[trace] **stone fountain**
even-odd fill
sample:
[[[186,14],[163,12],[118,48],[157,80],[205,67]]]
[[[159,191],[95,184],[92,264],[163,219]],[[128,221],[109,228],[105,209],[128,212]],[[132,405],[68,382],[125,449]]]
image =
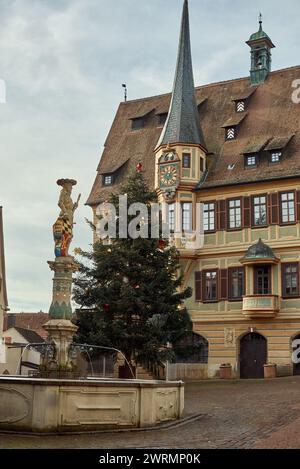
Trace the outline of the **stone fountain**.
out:
[[[121,428],[149,427],[167,421],[179,419],[182,415],[184,407],[184,386],[182,382],[178,382],[135,380],[78,378],[76,371],[76,359],[71,351],[73,338],[78,328],[71,321],[72,316],[71,297],[73,273],[78,269],[73,257],[69,255],[69,247],[73,237],[74,215],[79,203],[80,195],[74,204],[71,195],[77,181],[70,179],[61,179],[56,182],[61,188],[59,203],[60,213],[53,227],[55,247],[55,260],[47,262],[54,273],[52,301],[49,312],[49,320],[45,327],[49,337],[42,358],[39,374],[33,378],[22,376],[0,376],[0,430],[8,431],[45,433],[58,432],[79,432],[105,430]]]
[[[64,375],[70,378],[75,372],[76,368],[76,364],[70,356],[70,346],[73,341],[73,338],[78,328],[71,322],[72,314],[71,300],[72,282],[72,275],[77,270],[77,266],[73,257],[69,255],[69,249],[73,236],[74,214],[78,206],[81,195],[79,195],[77,200],[74,204],[71,197],[72,187],[76,185],[76,181],[71,179],[60,179],[56,183],[62,187],[58,203],[60,210],[59,216],[53,226],[53,233],[55,245],[55,261],[48,261],[50,269],[54,272],[52,301],[49,312],[50,321],[43,326],[48,333],[48,341],[54,345],[54,353],[44,355],[41,365],[41,372],[48,376],[60,377]]]

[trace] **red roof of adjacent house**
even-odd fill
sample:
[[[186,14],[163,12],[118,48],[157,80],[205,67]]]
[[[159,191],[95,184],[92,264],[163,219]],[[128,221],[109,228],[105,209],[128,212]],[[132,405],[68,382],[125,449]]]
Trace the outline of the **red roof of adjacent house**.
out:
[[[208,154],[208,174],[202,187],[206,188],[239,183],[255,182],[295,176],[300,176],[300,105],[293,102],[292,95],[295,90],[292,86],[294,81],[300,78],[300,65],[271,72],[265,82],[249,91],[250,81],[248,77],[201,86],[196,89],[197,102],[203,103],[198,106],[201,126]],[[87,205],[96,205],[107,197],[111,191],[116,189],[127,175],[130,168],[141,162],[147,182],[153,187],[154,183],[155,167],[154,150],[163,128],[158,126],[157,110],[168,112],[171,94],[166,94],[121,103],[107,138],[95,181]],[[268,145],[275,137],[280,142],[288,142],[281,163],[276,165],[269,165],[267,158],[263,159],[256,169],[244,169],[244,152],[259,142]],[[224,123],[239,121],[242,114],[246,117],[239,123],[237,138],[232,141],[225,141]],[[122,177],[118,177],[114,186],[103,187],[103,174],[112,172],[127,162],[122,172]],[[147,117],[144,128],[137,130],[131,130],[131,119],[135,116],[145,115],[154,110]],[[234,100],[247,99],[245,113],[237,113]]]
[[[4,322],[4,330],[6,330],[13,327],[22,329],[26,329],[34,332],[44,339],[46,339],[48,334],[42,326],[50,319],[48,313],[41,312],[35,313],[26,313],[22,312],[20,313],[9,313],[5,315]]]

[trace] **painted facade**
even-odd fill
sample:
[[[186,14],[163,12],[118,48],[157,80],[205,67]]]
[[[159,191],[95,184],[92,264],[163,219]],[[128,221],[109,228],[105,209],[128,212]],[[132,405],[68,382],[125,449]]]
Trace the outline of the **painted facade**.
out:
[[[233,377],[263,377],[263,364],[276,363],[278,374],[298,373],[300,368],[292,363],[292,342],[300,333],[300,106],[292,97],[295,80],[300,79],[300,66],[271,72],[271,51],[275,46],[267,34],[263,31],[261,17],[258,31],[247,41],[251,56],[250,76],[194,88],[190,39],[188,2],[184,1],[176,72],[172,94],[121,103],[111,130],[106,141],[97,176],[88,201],[94,212],[101,201],[122,182],[131,166],[141,162],[146,179],[158,192],[160,199],[169,204],[169,218],[173,231],[182,231],[181,238],[174,240],[180,252],[185,284],[193,288],[193,296],[186,303],[194,325],[194,331],[208,341],[208,359],[198,365],[202,377],[218,377],[220,365],[231,364]],[[188,249],[186,241],[199,226],[199,216],[204,234],[204,245]]]

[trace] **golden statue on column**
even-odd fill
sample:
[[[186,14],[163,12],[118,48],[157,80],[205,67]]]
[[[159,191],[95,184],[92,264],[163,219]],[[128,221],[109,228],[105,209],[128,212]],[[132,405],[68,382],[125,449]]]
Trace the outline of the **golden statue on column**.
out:
[[[73,237],[74,212],[78,207],[81,195],[80,193],[75,204],[71,197],[73,186],[77,184],[76,180],[69,179],[61,179],[57,181],[58,185],[62,187],[60,194],[58,205],[61,210],[58,218],[53,226],[53,233],[55,244],[55,257],[68,257],[68,250]]]

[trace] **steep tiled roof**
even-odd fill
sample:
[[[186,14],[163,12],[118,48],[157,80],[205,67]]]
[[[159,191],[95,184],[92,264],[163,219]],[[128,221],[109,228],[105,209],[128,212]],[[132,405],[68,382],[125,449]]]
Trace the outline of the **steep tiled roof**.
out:
[[[248,114],[244,112],[242,113],[235,113],[235,115],[226,120],[226,122],[221,126],[224,128],[238,125],[244,120],[247,115]]]
[[[250,81],[249,77],[207,85],[196,88],[197,100],[205,100],[201,106],[201,125],[207,150],[209,154],[209,170],[203,185],[204,188],[280,178],[300,175],[300,105],[292,102],[292,82],[300,77],[300,66],[290,68],[271,72],[265,82],[257,87],[255,92],[249,98],[247,105],[247,117],[239,125],[237,138],[232,141],[225,141],[223,123],[236,116],[235,105],[231,97],[242,96],[248,93]],[[141,162],[147,180],[153,187],[155,170],[154,149],[162,130],[158,125],[158,119],[154,112],[143,129],[135,131],[131,130],[131,116],[140,113],[140,108],[144,111],[155,109],[168,109],[171,95],[167,94],[121,103],[106,141],[104,151],[98,169],[98,173],[87,203],[93,205],[106,198],[113,188],[117,188],[119,184],[107,188],[103,187],[101,173],[122,164],[129,160],[124,175],[131,166]],[[285,150],[282,162],[276,165],[269,165],[266,157],[262,158],[257,169],[245,170],[243,154],[246,148],[257,141],[268,142],[275,138],[287,138],[294,134]],[[228,166],[235,163],[234,169],[229,171]]]
[[[46,339],[48,334],[42,327],[49,319],[48,313],[39,312],[37,313],[8,313],[5,318],[4,325],[4,331],[12,327],[35,331],[38,335],[44,339]]]
[[[277,150],[285,148],[290,141],[292,139],[293,135],[289,135],[285,137],[274,137],[268,144],[265,148],[267,150]]]

